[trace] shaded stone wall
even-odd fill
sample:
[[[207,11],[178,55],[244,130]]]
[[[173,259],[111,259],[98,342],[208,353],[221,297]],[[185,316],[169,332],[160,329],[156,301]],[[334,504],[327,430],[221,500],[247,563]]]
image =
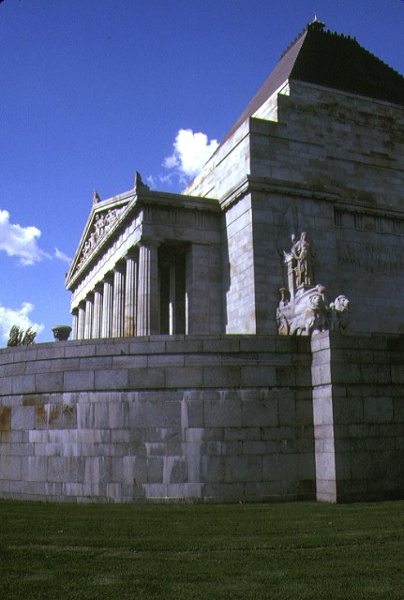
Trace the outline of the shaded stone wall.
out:
[[[404,336],[359,335],[351,336],[341,336],[325,332],[312,338],[313,358],[312,371],[317,490],[317,499],[335,501],[352,501],[403,498],[404,492]]]
[[[156,337],[140,339],[63,342],[0,351],[0,497],[81,501],[211,500],[220,501],[314,499],[315,482],[309,339],[242,336],[216,337]]]
[[[306,231],[316,251],[316,282],[325,285],[330,301],[342,292],[352,300],[352,318],[357,332],[404,332],[403,304],[404,296],[400,282],[404,273],[404,167],[403,154],[404,108],[384,102],[298,82],[290,82],[290,95],[278,95],[278,122],[251,118],[249,139],[251,159],[249,180],[252,199],[255,282],[257,316],[257,333],[272,333],[277,288],[281,286],[286,269],[282,263],[283,251],[291,249],[290,236]]]

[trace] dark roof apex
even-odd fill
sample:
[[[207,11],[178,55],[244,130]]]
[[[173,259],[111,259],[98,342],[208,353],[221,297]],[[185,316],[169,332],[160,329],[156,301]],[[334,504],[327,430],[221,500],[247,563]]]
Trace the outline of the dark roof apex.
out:
[[[222,141],[223,143],[250,117],[259,109],[268,98],[288,80],[301,81],[385,101],[404,106],[404,77],[364,48],[353,37],[324,30],[325,24],[315,17],[288,47],[282,55],[278,63],[258,92],[250,102],[234,125]]]
[[[325,23],[318,20],[316,15],[314,19],[314,20],[307,25],[307,30],[321,31],[324,29],[325,25]]]
[[[289,75],[290,80],[298,80],[393,103],[404,105],[404,77],[359,44],[354,37],[344,35],[323,30],[323,28],[309,26],[304,42],[297,56]]]

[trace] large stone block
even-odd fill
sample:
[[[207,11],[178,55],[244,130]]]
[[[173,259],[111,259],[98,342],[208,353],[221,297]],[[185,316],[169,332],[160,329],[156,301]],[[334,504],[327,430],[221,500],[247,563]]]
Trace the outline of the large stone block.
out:
[[[26,407],[27,406],[16,406],[12,408],[11,427],[15,430],[28,430],[34,428],[35,418],[35,411],[34,407],[30,406]]]
[[[363,403],[364,423],[388,423],[393,421],[393,402],[392,398],[380,397],[369,397],[364,399]]]
[[[241,404],[236,395],[223,393],[218,399],[213,400],[207,399],[204,404],[204,423],[205,427],[209,428],[240,427],[242,423],[241,408]]]
[[[134,368],[129,370],[129,388],[137,390],[152,388],[150,389],[159,389],[165,386],[165,368],[141,368]]]
[[[64,372],[64,378],[63,387],[64,391],[68,392],[82,390],[93,390],[94,388],[95,380],[94,371],[86,371],[70,371]]]

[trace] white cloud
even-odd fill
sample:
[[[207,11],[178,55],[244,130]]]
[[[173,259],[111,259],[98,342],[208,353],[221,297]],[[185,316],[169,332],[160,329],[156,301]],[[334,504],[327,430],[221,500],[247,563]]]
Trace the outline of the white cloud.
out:
[[[44,330],[44,325],[37,324],[31,321],[29,314],[33,311],[34,307],[30,302],[24,302],[19,309],[6,308],[0,304],[0,328],[1,336],[6,344],[9,337],[9,332],[13,325],[16,325],[25,330],[31,327],[39,334]]]
[[[65,262],[69,264],[70,265],[72,261],[72,259],[65,254],[56,247],[55,248],[55,255],[54,253],[55,258],[56,258]]]
[[[181,176],[187,178],[195,177],[200,171],[204,165],[217,148],[219,144],[216,139],[209,141],[207,135],[201,132],[195,133],[191,130],[180,129],[173,144],[174,150],[172,155],[164,159],[163,166],[169,170],[174,170]]]
[[[20,264],[25,265],[31,265],[45,258],[51,258],[46,253],[39,248],[38,244],[38,240],[41,235],[41,231],[37,228],[33,226],[23,227],[17,224],[10,223],[10,214],[5,210],[0,210],[0,249],[6,252],[8,256],[18,256]]]
[[[147,184],[151,189],[155,189],[157,186],[157,179],[155,176],[151,175],[150,175],[146,178]]]

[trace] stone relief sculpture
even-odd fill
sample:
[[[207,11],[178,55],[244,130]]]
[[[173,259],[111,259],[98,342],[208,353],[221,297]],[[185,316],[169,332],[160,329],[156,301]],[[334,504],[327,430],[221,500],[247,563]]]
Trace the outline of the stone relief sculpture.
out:
[[[281,298],[276,313],[278,331],[279,335],[310,335],[315,332],[333,329],[343,333],[349,324],[349,299],[343,295],[339,295],[332,303],[328,304],[325,294],[325,288],[321,284],[313,285],[314,277],[314,265],[315,255],[313,247],[308,241],[306,232],[303,232],[297,242],[292,235],[292,246],[290,252],[283,251],[285,263],[288,269],[288,289],[280,288]]]
[[[78,270],[86,260],[117,221],[125,208],[117,208],[115,209],[111,209],[104,213],[100,213],[96,214],[93,229],[84,244],[80,260],[77,266]]]

